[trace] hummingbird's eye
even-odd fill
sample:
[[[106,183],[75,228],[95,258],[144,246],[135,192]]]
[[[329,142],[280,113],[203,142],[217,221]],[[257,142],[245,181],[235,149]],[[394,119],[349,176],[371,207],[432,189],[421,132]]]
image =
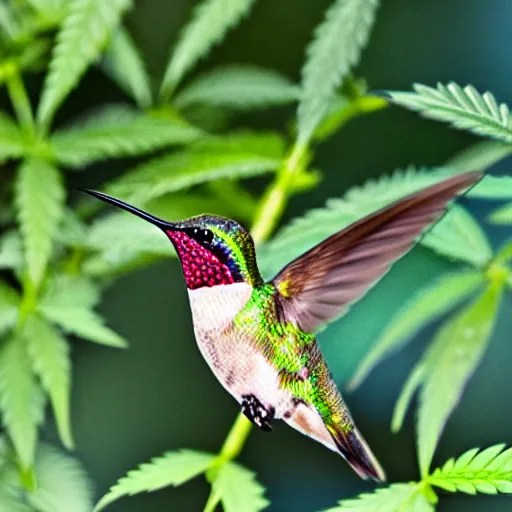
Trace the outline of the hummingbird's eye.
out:
[[[212,231],[206,229],[194,228],[190,228],[185,230],[186,234],[201,244],[206,245],[210,244],[213,241],[214,235]]]

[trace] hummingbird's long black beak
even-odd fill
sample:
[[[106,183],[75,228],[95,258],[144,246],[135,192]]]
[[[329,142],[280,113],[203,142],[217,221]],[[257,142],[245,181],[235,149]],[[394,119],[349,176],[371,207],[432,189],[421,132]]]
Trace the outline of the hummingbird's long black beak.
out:
[[[152,215],[144,211],[126,203],[118,199],[98,191],[88,189],[81,188],[78,189],[89,194],[105,202],[127,211],[147,221],[165,231],[176,227],[175,225]]]

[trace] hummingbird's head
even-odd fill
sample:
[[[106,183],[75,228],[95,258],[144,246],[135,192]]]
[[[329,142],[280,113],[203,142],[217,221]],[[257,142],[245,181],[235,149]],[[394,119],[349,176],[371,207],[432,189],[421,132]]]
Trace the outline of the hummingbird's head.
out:
[[[111,196],[92,190],[83,190],[95,197],[138,216],[161,229],[168,237],[174,246],[180,260],[187,287],[191,289],[236,283],[241,282],[246,282],[254,286],[263,283],[257,268],[254,245],[251,235],[246,229],[233,220],[218,216],[205,214],[176,222],[167,222]]]

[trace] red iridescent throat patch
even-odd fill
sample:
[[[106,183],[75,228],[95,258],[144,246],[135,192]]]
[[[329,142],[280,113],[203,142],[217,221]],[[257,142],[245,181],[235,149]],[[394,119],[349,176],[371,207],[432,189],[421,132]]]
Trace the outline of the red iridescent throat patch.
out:
[[[194,240],[189,237],[184,233],[179,231],[167,231],[167,235],[174,244],[181,262],[182,268],[186,283],[188,289],[195,289],[207,286],[208,287],[225,284],[233,284],[235,281],[228,267],[221,262],[218,258]]]

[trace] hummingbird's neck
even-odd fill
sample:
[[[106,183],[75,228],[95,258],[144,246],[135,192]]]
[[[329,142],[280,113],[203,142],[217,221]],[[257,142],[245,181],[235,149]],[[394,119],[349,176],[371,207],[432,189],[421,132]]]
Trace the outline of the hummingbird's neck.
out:
[[[168,236],[175,247],[180,260],[186,284],[188,289],[194,289],[224,285],[242,282],[250,282],[244,268],[229,255],[223,252],[205,248],[195,240],[189,237],[184,233],[180,231],[167,231]]]

